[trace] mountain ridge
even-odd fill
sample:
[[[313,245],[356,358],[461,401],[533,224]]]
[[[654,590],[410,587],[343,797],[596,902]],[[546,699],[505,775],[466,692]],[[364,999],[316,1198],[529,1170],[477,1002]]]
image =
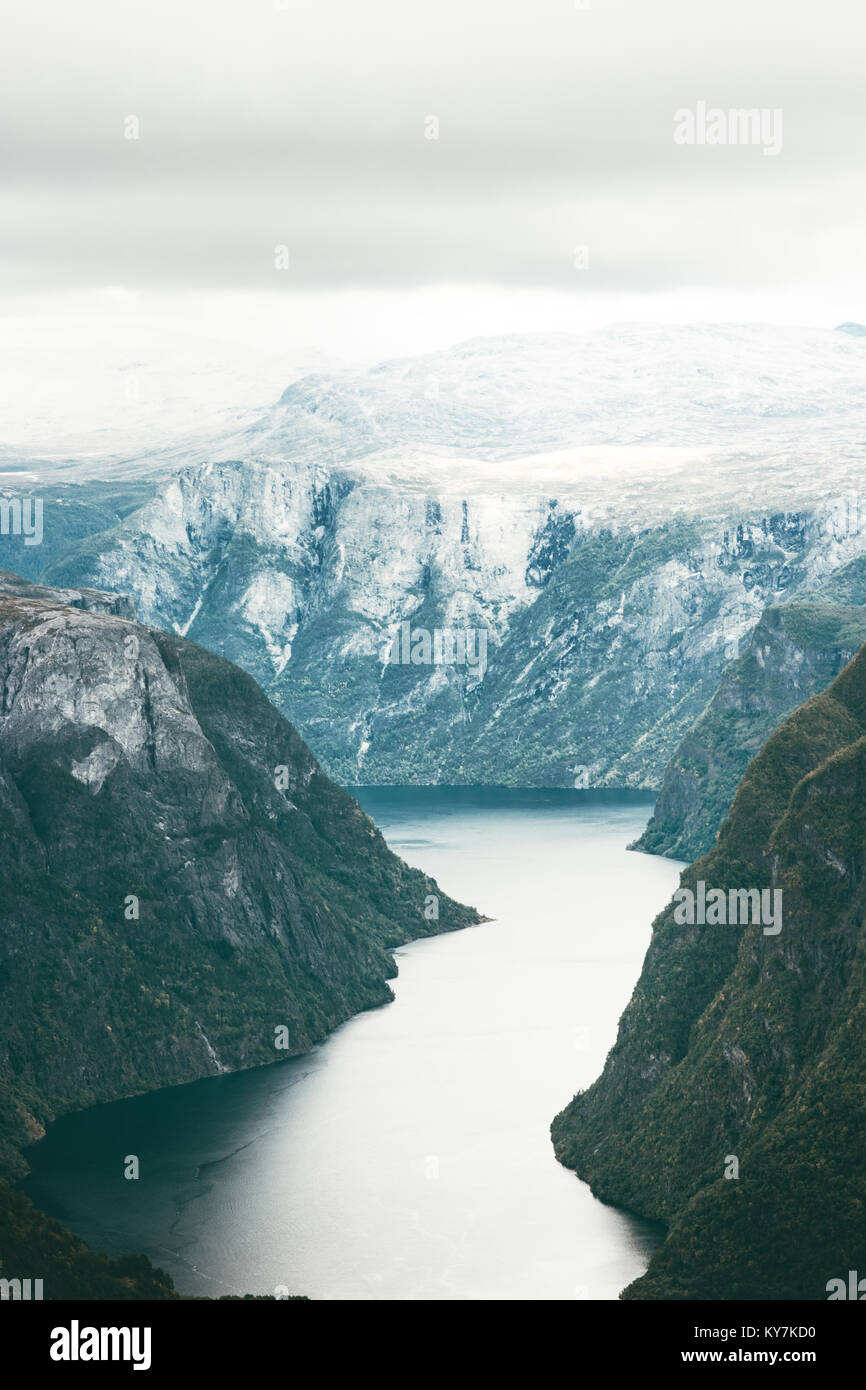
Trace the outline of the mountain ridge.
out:
[[[342,783],[483,783],[504,778],[512,785],[660,787],[666,764],[765,608],[815,593],[837,571],[866,554],[866,502],[862,494],[863,345],[846,333],[765,325],[620,325],[580,335],[503,336],[351,371],[311,374],[287,386],[277,402],[217,440],[178,439],[170,460],[156,451],[128,464],[148,474],[129,482],[46,485],[43,545],[6,535],[8,559],[33,581],[104,588],[131,594],[144,622],[188,636],[247,669],[302,732],[329,774]],[[405,620],[434,632],[483,631],[489,652],[485,675],[445,664],[396,668],[379,659]],[[608,675],[615,672],[635,711],[630,719],[609,700]],[[547,740],[538,729],[549,711],[554,725]]]
[[[808,697],[826,688],[866,640],[866,606],[795,600],[786,605],[766,609],[752,633],[745,653],[725,667],[718,687],[708,705],[683,738],[665,770],[661,789],[649,825],[630,848],[692,861],[709,852],[728,813],[735,791],[749,762],[783,719]]]

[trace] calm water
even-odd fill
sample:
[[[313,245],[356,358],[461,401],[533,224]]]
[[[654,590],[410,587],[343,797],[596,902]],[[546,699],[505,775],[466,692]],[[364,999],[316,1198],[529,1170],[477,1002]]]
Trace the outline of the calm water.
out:
[[[678,865],[624,850],[646,821],[649,806],[615,794],[431,790],[362,790],[360,798],[397,853],[436,876],[444,889],[495,919],[487,924],[410,945],[398,952],[397,1002],[349,1022],[314,1053],[302,1059],[117,1103],[61,1120],[30,1154],[34,1172],[25,1190],[100,1250],[143,1250],[188,1293],[272,1292],[279,1286],[320,1299],[611,1299],[645,1268],[659,1235],[651,1226],[603,1205],[554,1159],[548,1132],[554,1113],[598,1074],[637,976],[655,915],[677,884]],[[122,1178],[124,1155],[140,1156],[141,1179]]]

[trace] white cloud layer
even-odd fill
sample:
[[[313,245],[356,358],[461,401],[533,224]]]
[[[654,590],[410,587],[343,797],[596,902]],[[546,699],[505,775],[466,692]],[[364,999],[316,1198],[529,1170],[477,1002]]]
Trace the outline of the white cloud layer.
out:
[[[686,0],[594,0],[587,11],[570,0],[437,0],[437,4],[384,0],[162,0],[14,0],[4,26],[0,95],[4,168],[2,285],[279,288],[422,285],[438,281],[542,285],[591,293],[669,292],[684,285],[749,290],[859,274],[863,257],[866,28],[859,0],[732,0],[721,6]],[[757,147],[680,146],[673,141],[675,110],[698,104],[782,110],[785,139],[780,157],[768,160]],[[274,269],[274,246],[289,247],[289,270]],[[588,246],[589,267],[576,271],[574,249]],[[129,116],[139,122],[139,139],[124,139]],[[431,114],[439,122],[439,139],[425,139]]]

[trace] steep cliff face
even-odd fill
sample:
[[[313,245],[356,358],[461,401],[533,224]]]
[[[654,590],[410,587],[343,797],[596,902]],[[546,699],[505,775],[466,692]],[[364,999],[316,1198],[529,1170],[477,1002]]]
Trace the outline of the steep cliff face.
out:
[[[331,774],[346,782],[437,781],[442,764],[462,761],[464,706],[485,674],[479,664],[417,665],[389,662],[388,651],[404,620],[430,631],[483,632],[489,654],[503,640],[514,614],[533,602],[574,538],[577,520],[571,507],[534,496],[471,496],[413,486],[396,487],[389,480],[314,463],[281,466],[248,460],[193,469],[166,483],[158,496],[111,532],[73,548],[51,571],[52,578],[67,583],[74,574],[134,595],[148,622],[188,635],[248,669],[309,739]],[[442,724],[431,746],[416,737],[428,713]],[[416,767],[413,773],[407,753],[407,716]]]
[[[102,585],[133,594],[146,621],[190,637],[247,669],[308,741],[330,775],[345,783],[498,783],[535,786],[659,786],[671,754],[713,695],[726,663],[736,656],[766,607],[808,595],[866,553],[866,507],[855,497],[787,512],[677,514],[643,476],[628,486],[618,477],[605,504],[596,495],[600,481],[504,474],[501,465],[420,460],[399,474],[394,463],[367,459],[363,468],[250,460],[190,467],[110,531],[74,545],[48,568],[53,582]],[[464,634],[485,644],[485,661],[393,659],[391,643],[405,622],[413,632]],[[653,504],[637,505],[645,484]]]
[[[679,745],[667,767],[652,819],[632,848],[692,861],[710,850],[727,815],[738,784],[750,760],[784,718],[809,697],[825,689],[866,640],[866,607],[797,601],[783,607],[767,609],[752,633],[746,652],[725,667],[720,684],[707,707]]]
[[[0,1161],[6,1174],[22,1171],[21,1147],[62,1111],[304,1052],[355,1011],[387,1002],[395,967],[389,949],[411,938],[477,921],[476,913],[449,900],[428,878],[398,861],[354,800],[326,778],[301,739],[245,673],[187,641],[144,627],[114,612],[109,596],[80,595],[82,606],[8,578],[0,587],[0,876],[4,905],[0,943]]]
[[[698,895],[698,882],[727,891],[756,888],[781,892],[782,926],[778,933],[764,931],[765,921],[743,926],[687,925],[673,903],[657,918],[644,967],[601,1078],[557,1117],[552,1128],[557,1157],[589,1181],[599,1197],[671,1223],[668,1239],[647,1273],[625,1296],[645,1298],[827,1298],[827,1283],[866,1261],[866,1111],[863,1106],[866,914],[866,654],[863,649],[824,694],[816,695],[785,721],[749,766],[714,850],[683,873],[682,884]]]
[[[665,766],[767,607],[809,597],[836,572],[866,555],[866,507],[861,498],[865,344],[850,334],[749,325],[619,326],[595,332],[484,339],[363,371],[310,375],[255,417],[246,412],[226,435],[177,438],[174,448],[114,462],[111,484],[98,485],[99,462],[85,457],[48,472],[43,545],[3,537],[30,578],[58,584],[86,584],[134,594],[143,620],[191,638],[247,669],[308,742],[328,774],[345,783],[499,783],[534,786],[660,785]],[[403,621],[432,633],[484,633],[487,664],[396,663],[385,656]]]

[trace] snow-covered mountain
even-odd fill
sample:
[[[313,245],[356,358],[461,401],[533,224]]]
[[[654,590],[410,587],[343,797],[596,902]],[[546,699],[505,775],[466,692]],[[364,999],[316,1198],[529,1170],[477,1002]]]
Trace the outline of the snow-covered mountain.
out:
[[[263,418],[236,436],[259,453],[318,455],[338,462],[422,443],[490,459],[508,459],[570,447],[613,445],[732,449],[779,447],[797,441],[805,424],[812,438],[840,438],[853,423],[862,435],[862,410],[866,396],[863,345],[846,332],[732,325],[677,327],[623,325],[579,335],[536,335],[474,340],[447,351],[383,364],[369,372],[338,377],[309,376],[293,384]]]
[[[105,446],[101,418],[76,450],[38,460],[31,443],[8,431],[2,443],[8,457],[17,453],[42,464],[45,477],[61,464],[64,476],[100,477],[113,462],[132,476],[156,467],[166,471],[194,461],[223,461],[251,456],[283,462],[322,461],[329,465],[410,453],[490,461],[509,461],[602,446],[702,449],[727,457],[842,448],[865,441],[866,349],[856,323],[831,330],[770,325],[617,325],[581,334],[528,334],[476,339],[437,353],[389,361],[365,371],[321,370],[294,379],[275,401],[269,376],[262,376],[258,410],[249,371],[239,375],[236,400],[229,399],[231,376],[223,361],[215,377],[219,390],[207,409],[179,384],[175,400],[159,406],[168,426],[154,432],[153,449],[141,451],[142,418],[135,408],[129,411],[129,438],[124,438],[119,419],[110,433],[113,460]]]
[[[383,365],[365,373],[309,376],[287,388],[278,402],[219,441],[178,440],[171,458],[140,460],[133,471],[163,475],[141,506],[119,505],[107,531],[80,524],[73,543],[53,546],[51,581],[111,588],[134,596],[143,620],[177,630],[246,666],[302,731],[330,772],[343,781],[498,782],[532,784],[657,783],[667,755],[714,690],[721,668],[769,605],[811,590],[866,551],[866,342],[847,332],[748,326],[625,327],[585,334],[476,340],[449,351]],[[405,662],[389,658],[389,644],[404,622],[430,633],[485,633],[487,664]],[[72,533],[77,489],[66,487],[52,516]]]

